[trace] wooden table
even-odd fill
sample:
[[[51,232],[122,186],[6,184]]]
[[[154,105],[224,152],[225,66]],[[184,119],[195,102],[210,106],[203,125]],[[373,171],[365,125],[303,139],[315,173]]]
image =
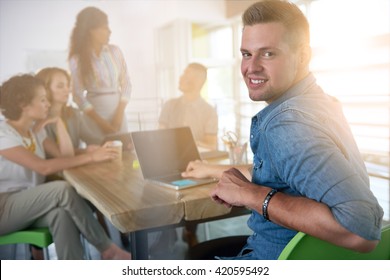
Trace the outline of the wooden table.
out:
[[[123,154],[123,161],[113,161],[86,165],[70,169],[64,171],[64,177],[72,184],[79,194],[96,206],[115,227],[122,232],[132,232],[132,252],[135,259],[148,259],[147,244],[147,230],[172,225],[178,225],[184,221],[205,221],[229,215],[232,210],[212,201],[208,194],[215,183],[178,191],[153,184],[143,179],[141,171],[136,163],[136,158],[134,154],[128,152]]]

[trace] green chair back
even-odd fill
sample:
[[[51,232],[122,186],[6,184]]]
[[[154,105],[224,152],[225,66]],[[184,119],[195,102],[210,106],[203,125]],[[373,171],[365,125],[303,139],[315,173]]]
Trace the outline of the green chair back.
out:
[[[360,253],[334,245],[332,244],[301,232],[297,233],[295,237],[291,239],[278,258],[280,260],[390,260],[390,224],[382,229],[381,240],[373,251],[366,253]]]
[[[53,241],[52,236],[48,228],[31,228],[27,229],[14,232],[4,235],[0,236],[0,245],[21,244],[31,244],[39,247],[44,248],[45,259],[49,257],[47,247],[54,242]]]

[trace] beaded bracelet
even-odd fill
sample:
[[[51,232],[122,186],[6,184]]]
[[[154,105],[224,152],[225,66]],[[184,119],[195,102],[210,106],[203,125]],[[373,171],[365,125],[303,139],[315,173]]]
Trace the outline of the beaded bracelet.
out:
[[[277,193],[277,191],[276,189],[272,189],[267,195],[265,198],[263,203],[262,206],[263,215],[264,219],[265,219],[269,221],[268,210],[268,206],[269,202],[273,196]]]

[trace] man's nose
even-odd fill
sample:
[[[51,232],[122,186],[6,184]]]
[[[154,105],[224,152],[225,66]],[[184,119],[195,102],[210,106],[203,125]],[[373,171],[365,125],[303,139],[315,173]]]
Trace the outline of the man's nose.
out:
[[[256,57],[252,57],[251,60],[248,61],[248,71],[251,72],[259,72],[263,71],[264,67],[263,68],[263,63],[260,59]]]

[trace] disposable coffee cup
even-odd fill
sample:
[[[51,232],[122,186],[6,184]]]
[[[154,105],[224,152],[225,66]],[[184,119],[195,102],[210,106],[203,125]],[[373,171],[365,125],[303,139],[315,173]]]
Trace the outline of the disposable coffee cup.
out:
[[[118,151],[118,155],[117,160],[121,161],[122,159],[122,149],[123,143],[119,140],[115,140],[111,142],[110,147],[116,148]]]

